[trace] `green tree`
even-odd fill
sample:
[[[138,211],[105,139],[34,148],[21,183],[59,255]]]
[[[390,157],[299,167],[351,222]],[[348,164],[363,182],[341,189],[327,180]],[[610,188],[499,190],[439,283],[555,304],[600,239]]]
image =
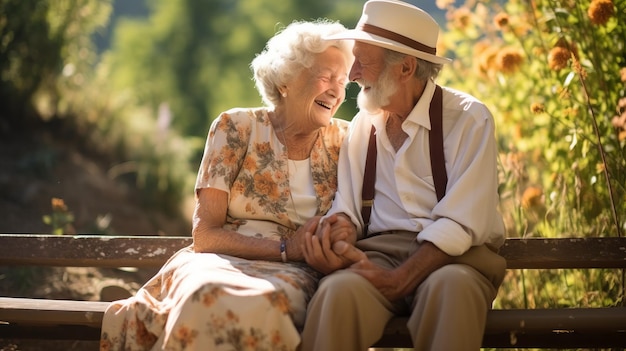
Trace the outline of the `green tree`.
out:
[[[58,115],[62,102],[62,95],[81,86],[86,81],[85,76],[92,68],[95,58],[91,43],[90,34],[105,24],[110,10],[110,1],[78,0],[1,0],[0,5],[0,82],[1,120],[0,131],[15,128],[26,128],[39,121],[41,117],[49,118]]]
[[[237,1],[214,0],[201,2],[188,0],[172,1],[152,1],[149,19],[121,21],[115,32],[111,52],[106,55],[105,64],[110,65],[110,75],[114,90],[127,90],[136,96],[137,103],[147,105],[155,112],[162,103],[167,103],[173,114],[173,126],[183,134],[204,138],[210,122],[218,113],[231,107],[260,105],[261,100],[254,88],[249,64],[255,54],[261,51],[265,43],[278,29],[294,20],[302,19],[306,20],[320,17],[339,18],[335,13],[340,12],[352,19],[358,17],[361,4],[326,0],[313,3],[305,1],[259,1],[255,0]]]

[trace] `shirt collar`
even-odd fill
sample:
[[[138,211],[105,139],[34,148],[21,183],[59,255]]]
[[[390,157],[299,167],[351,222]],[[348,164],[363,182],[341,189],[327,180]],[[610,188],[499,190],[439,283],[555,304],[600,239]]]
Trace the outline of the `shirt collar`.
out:
[[[429,130],[431,129],[430,118],[430,107],[431,101],[433,97],[435,89],[435,82],[429,79],[420,98],[418,102],[410,113],[405,121],[419,125]]]

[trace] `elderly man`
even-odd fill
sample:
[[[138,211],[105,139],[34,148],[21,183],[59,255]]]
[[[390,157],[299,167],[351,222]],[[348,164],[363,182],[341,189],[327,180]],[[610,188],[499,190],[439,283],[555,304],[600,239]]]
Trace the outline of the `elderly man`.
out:
[[[361,85],[358,101],[360,111],[355,117],[340,153],[339,185],[331,211],[319,224],[314,235],[308,233],[304,251],[307,262],[316,269],[329,274],[321,282],[318,290],[309,304],[302,342],[302,350],[365,350],[380,338],[388,321],[395,315],[410,315],[408,326],[416,350],[476,350],[480,348],[487,315],[505,273],[505,260],[495,252],[504,241],[504,223],[498,211],[497,151],[493,117],[485,105],[468,94],[436,85],[434,80],[444,64],[451,60],[435,55],[439,28],[432,17],[417,7],[396,0],[371,0],[365,3],[362,16],[355,29],[328,38],[354,40],[355,61],[350,72],[350,79]]]

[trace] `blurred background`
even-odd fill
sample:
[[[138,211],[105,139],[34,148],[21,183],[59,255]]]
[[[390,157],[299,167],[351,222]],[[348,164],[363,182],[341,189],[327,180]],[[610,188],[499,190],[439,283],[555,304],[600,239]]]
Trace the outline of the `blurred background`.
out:
[[[154,234],[188,235],[193,201],[193,184],[210,123],[221,112],[232,107],[259,106],[262,102],[254,86],[249,63],[275,32],[295,20],[307,20],[324,17],[340,21],[351,28],[357,22],[362,10],[362,1],[291,1],[155,0],[0,0],[0,215],[0,232],[110,233],[131,235]],[[359,89],[351,84],[348,98],[338,116],[349,120],[356,112],[354,97]],[[424,7],[443,23],[445,11],[429,1]]]
[[[194,183],[210,121],[230,107],[260,106],[262,102],[253,85],[249,63],[276,31],[292,21],[327,17],[353,28],[362,12],[363,0],[239,0],[0,0],[0,233],[26,233],[156,235],[189,235]],[[626,47],[626,0],[411,1],[429,12],[442,25],[438,52],[455,60],[444,68],[438,83],[471,93],[487,104],[495,116],[500,149],[501,203],[509,237],[551,237],[622,236],[626,229]],[[497,302],[503,305],[611,305],[623,302],[624,272],[600,270],[581,276],[580,272],[543,272],[533,277],[518,271],[520,283],[504,286]],[[337,116],[349,121],[355,113],[356,85],[349,85],[346,101]]]

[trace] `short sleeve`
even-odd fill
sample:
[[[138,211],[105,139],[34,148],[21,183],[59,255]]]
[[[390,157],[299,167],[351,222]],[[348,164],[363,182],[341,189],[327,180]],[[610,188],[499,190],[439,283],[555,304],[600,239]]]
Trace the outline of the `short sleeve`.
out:
[[[232,118],[236,116],[224,111],[213,122],[210,128],[207,138],[206,143],[195,186],[196,192],[202,188],[215,188],[230,193],[230,189],[238,173],[245,154],[247,150],[250,131],[250,120],[246,118]]]

